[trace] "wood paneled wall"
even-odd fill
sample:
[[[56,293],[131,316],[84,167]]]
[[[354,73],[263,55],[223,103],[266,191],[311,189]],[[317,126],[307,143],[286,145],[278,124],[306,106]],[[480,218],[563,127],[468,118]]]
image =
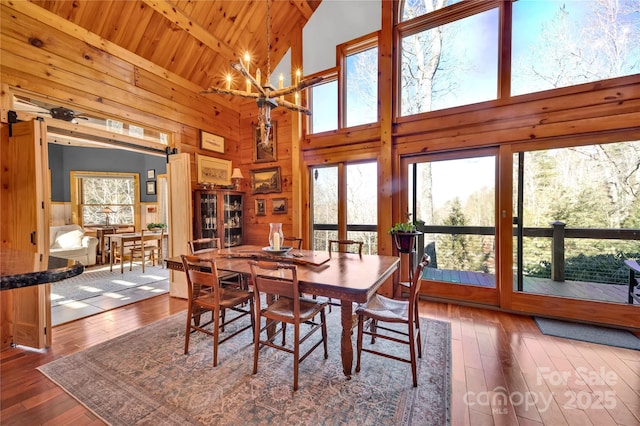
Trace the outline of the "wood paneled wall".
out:
[[[200,129],[223,136],[227,147],[234,147],[239,141],[239,115],[235,106],[222,96],[203,96],[198,93],[202,88],[143,59],[29,2],[3,2],[0,7],[1,55],[0,77],[4,86],[3,97],[11,96],[7,91],[14,88],[54,104],[58,103],[100,116],[158,129],[167,132],[180,152],[199,152]],[[7,121],[7,101],[3,100],[2,121]],[[234,150],[228,149],[223,158],[235,160]],[[192,181],[197,181],[194,173]]]

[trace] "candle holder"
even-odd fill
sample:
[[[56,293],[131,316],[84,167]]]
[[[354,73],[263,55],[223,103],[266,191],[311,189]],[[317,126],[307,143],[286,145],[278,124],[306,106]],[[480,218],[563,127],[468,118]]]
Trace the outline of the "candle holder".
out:
[[[284,239],[282,228],[282,223],[270,223],[269,238],[269,246],[274,250],[280,250]]]

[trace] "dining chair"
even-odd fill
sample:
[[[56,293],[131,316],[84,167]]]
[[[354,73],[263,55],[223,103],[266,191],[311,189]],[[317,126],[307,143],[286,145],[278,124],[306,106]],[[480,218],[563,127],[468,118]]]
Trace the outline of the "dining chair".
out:
[[[190,252],[190,254],[198,254],[216,251],[222,248],[220,238],[216,237],[212,237],[210,238],[204,238],[196,239],[188,241]]]
[[[356,253],[362,256],[363,243],[362,241],[358,241],[343,239],[338,240],[329,240],[329,254],[331,255],[332,252]],[[354,246],[356,249],[355,251],[351,250]]]
[[[145,273],[145,265],[147,258],[151,261],[153,266],[157,263],[161,263],[162,249],[162,243],[164,236],[164,229],[162,229],[159,238],[155,235],[151,236],[148,234],[145,235],[145,230],[140,230],[140,239],[133,244],[130,248],[130,271],[132,270],[133,260],[141,260],[142,268],[142,272]]]
[[[187,279],[188,303],[184,353],[188,353],[191,332],[200,331],[213,337],[213,366],[216,367],[218,363],[218,345],[248,329],[255,330],[254,292],[235,288],[227,288],[219,285],[218,271],[214,260],[209,259],[205,260],[194,256],[181,255],[182,262]],[[250,324],[245,326],[239,326],[224,337],[220,339],[220,333],[225,331],[225,327],[243,318],[250,315]],[[210,311],[212,317],[209,322],[201,324],[201,315]],[[238,314],[229,319],[224,313],[228,309]],[[210,330],[206,328],[209,324],[213,324]],[[248,309],[243,308],[249,303]]]
[[[267,346],[293,354],[294,364],[293,390],[298,390],[298,376],[299,364],[320,345],[324,345],[324,358],[328,359],[327,332],[325,309],[327,302],[322,302],[306,297],[300,292],[298,278],[298,270],[296,265],[265,261],[249,260],[255,295],[265,294],[265,306],[257,295],[255,299],[256,309],[256,317],[254,337],[254,363],[253,374],[257,374],[259,353],[261,346]],[[300,344],[305,341],[320,329],[322,337],[314,343],[302,355],[300,351]],[[286,324],[293,324],[293,348],[286,344]],[[301,335],[301,324],[306,324],[311,326]],[[279,344],[275,340],[281,333],[283,342]],[[261,320],[264,316],[266,324],[261,328]],[[316,315],[320,318],[319,322],[315,321]],[[260,337],[266,331],[266,338]]]
[[[417,388],[417,358],[421,358],[422,350],[418,304],[419,292],[422,280],[422,271],[427,266],[424,262],[420,262],[414,274],[410,292],[409,300],[401,300],[391,299],[376,293],[371,300],[358,306],[355,311],[358,318],[357,353],[356,372],[360,372],[362,351],[411,364],[413,380],[413,386]],[[373,348],[376,338],[380,338],[409,346],[409,359],[382,351],[378,345],[377,350]],[[406,332],[399,327],[392,328],[388,325],[380,325],[379,322],[399,324],[406,326]],[[370,345],[365,348],[363,344],[364,335],[372,336]],[[372,320],[369,330],[365,330],[364,322],[368,319]]]
[[[285,245],[289,245],[293,248],[299,250],[302,248],[303,240],[303,238],[297,237],[285,236],[283,239],[283,244]]]
[[[221,244],[221,241],[219,237],[209,237],[205,238],[201,238],[188,241],[190,255],[196,255],[214,252],[224,248]],[[218,277],[222,285],[229,285],[244,289],[245,285],[242,275],[236,273],[224,271],[218,271]]]

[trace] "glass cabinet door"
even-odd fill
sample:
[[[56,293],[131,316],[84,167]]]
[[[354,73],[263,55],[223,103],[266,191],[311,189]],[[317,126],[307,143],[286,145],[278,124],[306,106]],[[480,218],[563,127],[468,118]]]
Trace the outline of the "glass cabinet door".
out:
[[[199,200],[195,200],[197,204],[199,201],[199,214],[197,217],[198,222],[196,227],[200,229],[197,233],[197,238],[213,238],[218,237],[217,222],[218,215],[217,194],[213,193],[199,192]]]
[[[227,247],[241,245],[243,240],[243,199],[241,194],[224,194],[224,246]]]

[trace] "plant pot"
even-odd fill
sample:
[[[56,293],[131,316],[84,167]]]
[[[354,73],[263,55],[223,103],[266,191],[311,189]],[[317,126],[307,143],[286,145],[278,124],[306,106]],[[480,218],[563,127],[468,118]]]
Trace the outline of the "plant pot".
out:
[[[422,233],[419,231],[415,231],[413,232],[396,232],[392,233],[395,244],[398,251],[402,253],[409,253],[413,251],[415,244],[415,240],[416,236]]]

